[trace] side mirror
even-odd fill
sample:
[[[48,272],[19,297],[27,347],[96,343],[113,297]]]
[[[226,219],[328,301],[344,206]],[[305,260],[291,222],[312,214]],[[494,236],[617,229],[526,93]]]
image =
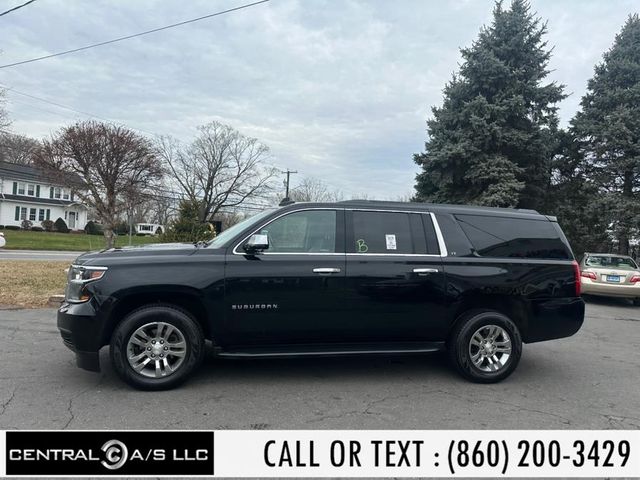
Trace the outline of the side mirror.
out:
[[[269,249],[269,244],[268,235],[264,234],[253,234],[249,239],[243,246],[243,249],[248,253],[254,253]]]

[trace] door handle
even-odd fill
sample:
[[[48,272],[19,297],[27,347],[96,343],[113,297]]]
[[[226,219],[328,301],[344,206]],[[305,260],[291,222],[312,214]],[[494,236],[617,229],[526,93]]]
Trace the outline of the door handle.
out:
[[[440,270],[433,268],[414,268],[412,273],[416,273],[420,276],[425,276],[431,273],[436,273]]]
[[[334,273],[340,273],[342,269],[338,268],[314,268],[312,272],[317,273],[322,275],[326,275]]]

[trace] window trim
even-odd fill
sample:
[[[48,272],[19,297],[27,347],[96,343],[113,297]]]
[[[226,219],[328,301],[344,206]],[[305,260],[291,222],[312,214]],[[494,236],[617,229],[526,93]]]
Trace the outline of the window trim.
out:
[[[432,220],[438,243],[440,254],[413,254],[391,253],[337,253],[317,252],[319,253],[307,252],[262,252],[262,255],[310,255],[333,256],[376,256],[399,257],[421,257],[442,258],[447,257],[446,245],[436,218],[434,212],[409,210],[397,210],[358,208],[329,207],[315,207],[311,208],[303,208],[284,212],[263,224],[244,237],[240,242],[236,243],[231,252],[235,255],[247,256],[247,253],[238,251],[242,244],[254,234],[274,221],[286,215],[304,211],[323,210],[333,210],[337,212],[353,211],[399,213],[429,215]]]

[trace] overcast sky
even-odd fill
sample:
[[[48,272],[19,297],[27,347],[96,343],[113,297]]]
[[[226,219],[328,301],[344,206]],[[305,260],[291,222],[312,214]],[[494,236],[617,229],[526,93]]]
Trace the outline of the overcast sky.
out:
[[[389,199],[411,195],[417,169],[411,155],[423,149],[426,120],[432,106],[441,104],[443,87],[460,61],[459,47],[469,46],[482,26],[490,21],[493,2],[480,0],[438,1],[417,0],[377,1],[307,0],[273,0],[268,3],[177,28],[78,53],[0,70],[0,84],[151,133],[168,134],[187,140],[195,134],[195,127],[213,120],[223,121],[270,146],[273,165],[301,172],[292,178],[293,186],[304,176],[316,177],[347,194]],[[40,0],[0,18],[0,64],[11,63],[169,24],[247,3],[242,0],[149,0],[121,1]],[[574,115],[594,65],[613,41],[629,13],[638,11],[638,0],[532,0],[532,7],[548,24],[548,43],[555,47],[550,78],[566,85],[571,96],[559,106],[563,125]],[[8,91],[9,107],[14,131],[41,138],[85,116]],[[24,2],[20,0],[0,1],[2,10]]]

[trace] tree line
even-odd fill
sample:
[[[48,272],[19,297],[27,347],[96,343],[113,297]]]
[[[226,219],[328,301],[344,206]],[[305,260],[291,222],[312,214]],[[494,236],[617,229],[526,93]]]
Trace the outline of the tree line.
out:
[[[86,120],[64,127],[50,137],[39,141],[5,131],[0,132],[0,160],[33,165],[43,169],[52,180],[72,187],[77,198],[90,208],[102,227],[107,248],[114,246],[115,231],[121,226],[122,218],[152,203],[165,221],[177,216],[167,212],[174,205],[178,217],[171,223],[167,240],[178,241],[205,240],[213,235],[208,223],[223,210],[238,207],[250,199],[268,198],[272,190],[275,170],[267,164],[270,149],[256,139],[242,134],[229,126],[215,121],[200,127],[192,141],[185,144],[169,136],[150,139],[126,127],[98,121]],[[70,184],[70,178],[77,179]]]
[[[471,46],[461,50],[462,60],[459,70],[445,86],[443,105],[433,108],[427,123],[427,139],[424,152],[414,154],[414,161],[422,168],[416,178],[415,200],[420,201],[531,209],[557,216],[577,255],[587,251],[608,251],[616,248],[621,254],[628,254],[631,238],[638,239],[640,232],[640,206],[638,195],[640,188],[640,19],[637,14],[630,15],[589,81],[578,111],[565,129],[559,126],[558,103],[567,97],[566,86],[547,80],[552,50],[545,41],[548,26],[531,11],[530,4],[524,0],[513,0],[507,9],[500,0],[494,6],[492,23],[483,28]]]

